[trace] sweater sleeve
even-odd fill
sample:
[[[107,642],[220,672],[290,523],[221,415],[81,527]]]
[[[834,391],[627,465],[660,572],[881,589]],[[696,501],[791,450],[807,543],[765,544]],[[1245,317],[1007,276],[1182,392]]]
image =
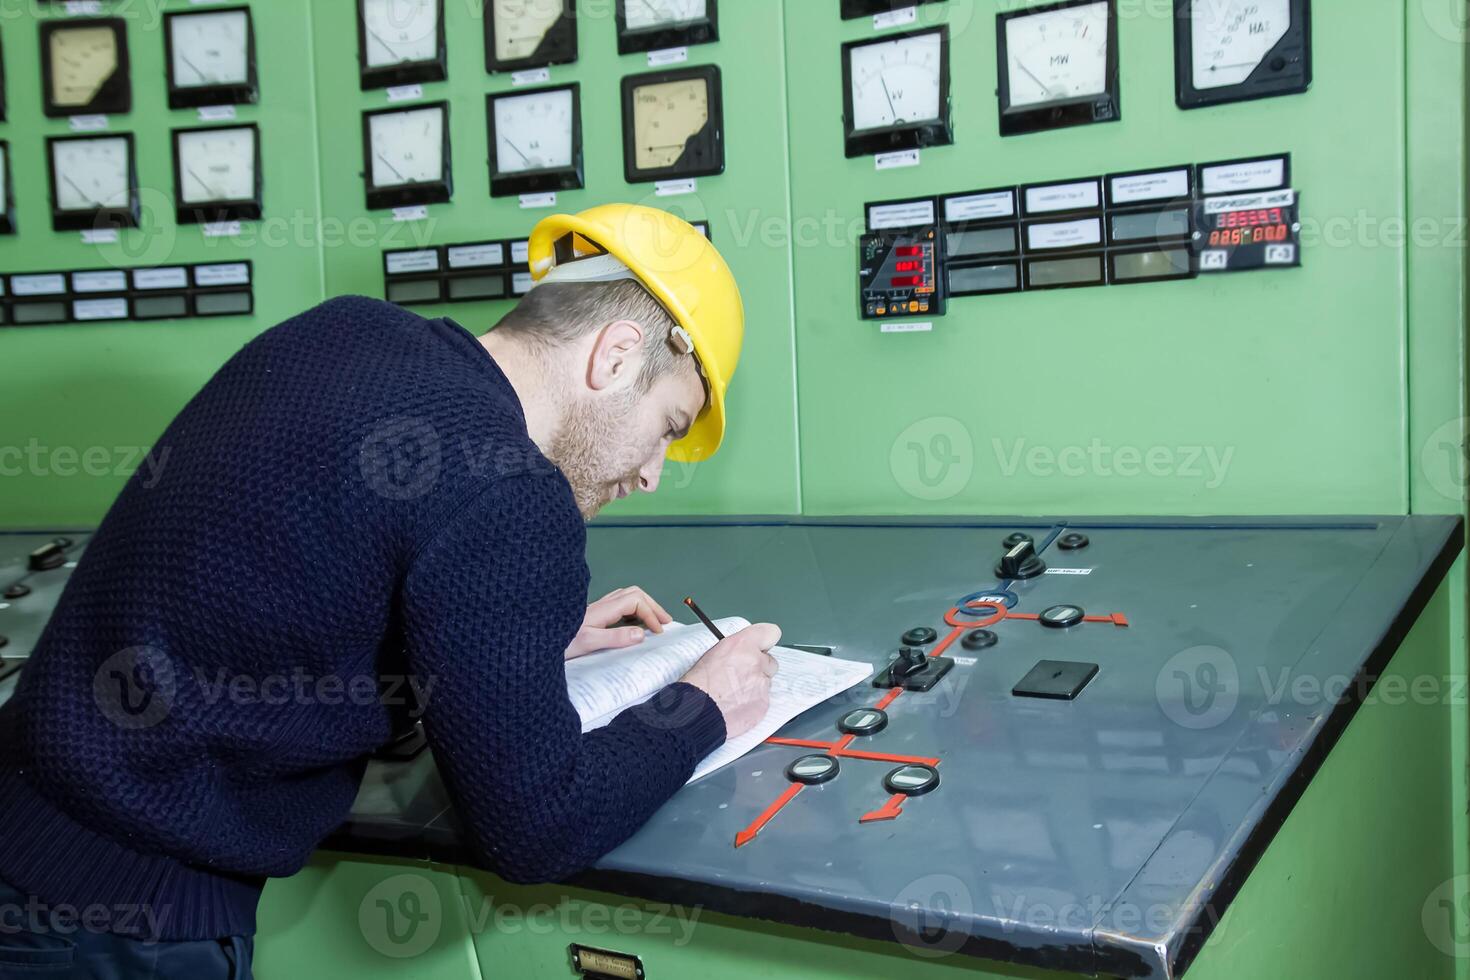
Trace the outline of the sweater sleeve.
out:
[[[629,837],[688,779],[698,761],[725,740],[724,716],[705,692],[684,683],[672,684],[646,703],[626,710],[604,728],[585,734],[567,692],[563,655],[585,616],[588,582],[584,553],[585,531],[566,484],[558,474],[530,474],[503,479],[474,498],[418,552],[404,582],[403,609],[410,664],[427,692],[423,723],[437,763],[474,848],[490,869],[517,883],[557,880],[583,869]]]

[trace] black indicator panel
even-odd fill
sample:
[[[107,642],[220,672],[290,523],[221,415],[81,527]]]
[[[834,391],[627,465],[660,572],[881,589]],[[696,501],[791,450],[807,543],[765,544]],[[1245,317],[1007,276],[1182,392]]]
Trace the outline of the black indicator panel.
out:
[[[1199,269],[1201,273],[1233,271],[1271,267],[1295,267],[1301,264],[1299,197],[1294,189],[1283,189],[1269,192],[1205,199],[1198,207],[1196,218],[1198,231]]]
[[[860,312],[863,319],[887,319],[899,317],[944,315],[943,293],[940,287],[942,273],[937,228],[931,226],[920,229],[868,233],[861,238],[859,271],[860,289]]]

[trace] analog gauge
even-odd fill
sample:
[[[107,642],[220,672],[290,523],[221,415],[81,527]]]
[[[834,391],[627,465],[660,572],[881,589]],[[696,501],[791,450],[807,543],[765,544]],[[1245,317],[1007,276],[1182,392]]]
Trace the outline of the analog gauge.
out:
[[[677,71],[633,76],[623,79],[625,178],[630,182],[703,176],[721,173],[724,168],[723,125],[721,75],[717,66],[704,66]]]
[[[574,0],[486,0],[485,14],[487,71],[513,71],[575,61],[577,57],[576,21]]]
[[[382,110],[364,114],[364,139],[369,209],[449,201],[452,190],[449,156],[448,107],[445,102],[411,108]]]
[[[1176,0],[1176,51],[1177,101],[1182,108],[1305,91],[1310,82],[1309,0]]]
[[[10,164],[9,145],[7,141],[0,140],[0,180],[3,180],[3,198],[0,198],[0,234],[13,234],[15,230],[14,214],[14,200]]]
[[[54,117],[82,114],[127,112],[132,107],[124,21],[117,18],[44,21],[41,26],[44,107],[46,115]]]
[[[574,84],[490,96],[488,101],[492,197],[582,187],[582,159],[579,86]]]
[[[1116,40],[1116,22],[1112,0],[1085,0],[998,15],[999,91],[1002,135],[1118,118]]]
[[[710,42],[718,39],[716,0],[617,0],[615,10],[620,54]]]
[[[177,217],[182,224],[235,219],[258,219],[261,214],[258,136],[255,126],[233,126],[174,131],[174,143]]]
[[[358,15],[360,71],[361,86],[365,89],[418,82],[443,80],[447,77],[442,0],[359,0]]]
[[[850,42],[844,46],[844,83],[847,156],[953,142],[949,104],[948,34],[945,28],[886,36],[874,41]]]
[[[1092,3],[1011,19],[1006,23],[1007,55],[1006,68],[1010,92],[1010,106],[1016,108],[1097,95],[1105,90],[1107,82],[1108,24],[1109,11],[1106,1]]]
[[[169,102],[171,108],[253,102],[257,100],[254,40],[249,7],[166,14],[166,25]]]
[[[53,137],[48,139],[53,227],[57,230],[73,230],[108,225],[137,226],[137,186],[132,137],[125,135],[74,137]]]
[[[687,23],[707,17],[707,0],[627,0],[625,6],[626,26],[628,30],[647,30]]]

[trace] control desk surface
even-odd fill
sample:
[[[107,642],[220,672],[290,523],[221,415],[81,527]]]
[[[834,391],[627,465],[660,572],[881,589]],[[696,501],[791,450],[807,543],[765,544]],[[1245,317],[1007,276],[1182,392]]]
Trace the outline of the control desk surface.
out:
[[[970,520],[758,519],[597,522],[588,531],[594,596],[623,585],[640,584],[678,615],[678,599],[693,594],[709,614],[776,622],[788,643],[872,663],[880,679],[913,668],[916,679],[950,660],[934,683],[897,692],[866,682],[798,717],[753,753],[681,790],[647,825],[576,882],[611,892],[1078,973],[1135,977],[1178,976],[1189,964],[1406,634],[1460,551],[1464,528],[1456,517]],[[472,863],[447,794],[426,751],[407,762],[373,762],[349,820],[326,844],[333,849]],[[0,611],[0,633],[15,629],[14,604]]]

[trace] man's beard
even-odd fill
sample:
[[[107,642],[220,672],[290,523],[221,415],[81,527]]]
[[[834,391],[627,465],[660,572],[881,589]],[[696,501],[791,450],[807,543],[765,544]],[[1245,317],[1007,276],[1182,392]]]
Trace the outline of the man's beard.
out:
[[[591,520],[609,501],[610,486],[621,481],[635,487],[642,460],[629,459],[633,454],[623,443],[632,429],[631,423],[638,397],[629,391],[618,405],[595,408],[580,400],[571,406],[551,446],[551,459],[561,470],[571,486],[579,510],[585,520]]]

